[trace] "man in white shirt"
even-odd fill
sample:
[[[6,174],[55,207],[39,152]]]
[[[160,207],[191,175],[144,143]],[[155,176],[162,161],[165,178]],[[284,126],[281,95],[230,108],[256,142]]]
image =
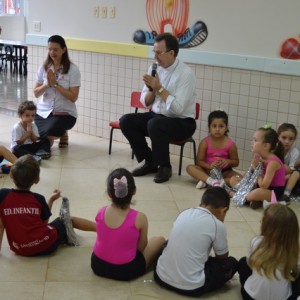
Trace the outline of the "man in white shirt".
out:
[[[120,126],[124,135],[128,140],[139,163],[145,160],[143,165],[137,168],[132,172],[133,176],[142,176],[151,173],[156,173],[154,180],[158,184],[169,180],[172,175],[172,168],[170,163],[169,148],[170,141],[175,140],[181,140],[192,136],[196,129],[195,114],[196,78],[194,73],[188,66],[177,59],[179,48],[177,38],[169,33],[163,33],[156,37],[153,51],[158,65],[156,75],[151,77],[152,67],[150,66],[147,73],[143,77],[144,85],[140,101],[147,107],[151,107],[151,111],[143,113],[133,113],[124,115],[120,119]],[[146,136],[149,136],[151,141],[151,148],[147,145]]]

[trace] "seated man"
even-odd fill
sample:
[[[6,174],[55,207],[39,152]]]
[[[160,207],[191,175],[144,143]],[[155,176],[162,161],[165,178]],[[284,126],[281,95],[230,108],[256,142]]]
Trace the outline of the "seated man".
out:
[[[169,148],[169,142],[173,140],[181,140],[192,136],[196,129],[195,114],[195,94],[196,80],[195,75],[191,69],[185,64],[177,59],[179,48],[178,42],[176,37],[169,33],[163,33],[156,37],[154,45],[154,54],[158,65],[157,69],[157,73],[152,71],[152,67],[149,68],[148,73],[143,76],[144,86],[141,96],[141,103],[147,107],[151,107],[151,111],[143,113],[133,113],[124,115],[120,119],[120,126],[124,135],[128,140],[139,163],[145,160],[143,165],[135,169],[132,173],[133,176],[142,176],[151,173],[156,173],[154,180],[158,184],[169,180],[172,175],[172,168],[170,163]],[[151,138],[152,150],[148,145],[146,141],[146,135]]]

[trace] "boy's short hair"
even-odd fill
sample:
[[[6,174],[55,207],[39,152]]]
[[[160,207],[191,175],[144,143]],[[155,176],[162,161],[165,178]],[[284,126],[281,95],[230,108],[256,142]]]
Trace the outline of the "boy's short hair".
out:
[[[40,172],[40,168],[38,163],[32,155],[28,154],[23,156],[22,156],[15,161],[11,168],[10,173],[16,187],[23,190],[29,190],[39,176]]]
[[[21,117],[26,110],[35,111],[37,110],[35,103],[32,101],[25,101],[21,102],[18,108],[18,116]]]
[[[213,208],[229,207],[230,203],[230,198],[226,190],[220,187],[210,187],[212,188],[208,188],[204,193],[201,200],[201,204],[203,204],[211,206]]]

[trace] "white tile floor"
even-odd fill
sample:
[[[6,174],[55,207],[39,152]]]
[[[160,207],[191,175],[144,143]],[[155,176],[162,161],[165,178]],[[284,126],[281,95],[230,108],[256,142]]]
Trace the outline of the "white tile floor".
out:
[[[160,288],[153,280],[153,275],[151,271],[140,278],[131,282],[118,282],[97,277],[93,273],[90,267],[90,260],[95,234],[77,231],[81,243],[81,247],[62,247],[53,256],[40,258],[31,258],[19,257],[11,252],[5,237],[0,255],[0,299],[19,300],[31,300],[78,299],[82,300],[99,299],[139,299],[189,299]],[[56,142],[53,147],[53,155],[50,160],[41,162],[41,182],[32,189],[48,197],[54,188],[58,188],[71,200],[71,214],[93,219],[100,207],[109,202],[105,192],[105,182],[109,171],[120,166],[125,167],[130,170],[135,167],[137,161],[131,160],[131,153],[128,145],[114,142],[112,155],[108,156],[108,140],[82,134],[70,132],[70,144],[69,149],[59,150]],[[173,156],[172,160],[173,166],[173,177],[169,182],[162,184],[155,184],[150,175],[137,179],[136,209],[140,210],[147,214],[149,221],[149,236],[158,235],[163,235],[167,238],[174,220],[179,212],[186,208],[198,205],[203,192],[195,189],[195,182],[184,173],[180,178],[177,174],[178,157]],[[250,239],[259,232],[260,222],[262,210],[254,211],[247,207],[238,208],[231,206],[225,221],[228,231],[230,254],[237,258],[246,255]],[[201,299],[240,299],[238,278],[236,275],[223,289],[210,294],[206,295]],[[18,118],[0,114],[0,143],[9,146],[11,128]],[[0,178],[0,187],[13,187],[13,183],[9,177]],[[53,218],[57,217],[60,205],[59,199],[53,206]],[[293,202],[291,206],[300,218],[300,203]],[[184,165],[192,161],[185,160]]]

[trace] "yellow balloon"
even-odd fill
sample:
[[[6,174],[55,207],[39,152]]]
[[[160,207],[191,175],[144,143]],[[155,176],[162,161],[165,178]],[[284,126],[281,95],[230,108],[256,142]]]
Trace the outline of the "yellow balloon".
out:
[[[174,0],[165,0],[165,7],[167,8],[171,8],[173,6],[174,2]]]

